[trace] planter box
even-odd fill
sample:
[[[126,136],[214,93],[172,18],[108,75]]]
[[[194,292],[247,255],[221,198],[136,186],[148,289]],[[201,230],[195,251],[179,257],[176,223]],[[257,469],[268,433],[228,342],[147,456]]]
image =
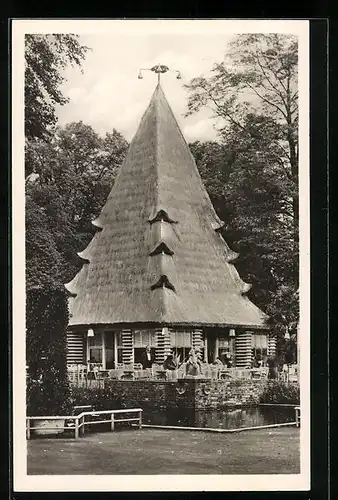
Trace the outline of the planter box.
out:
[[[60,434],[64,432],[65,423],[65,419],[59,419],[51,420],[42,419],[40,420],[31,421],[31,428],[35,435],[56,435]]]

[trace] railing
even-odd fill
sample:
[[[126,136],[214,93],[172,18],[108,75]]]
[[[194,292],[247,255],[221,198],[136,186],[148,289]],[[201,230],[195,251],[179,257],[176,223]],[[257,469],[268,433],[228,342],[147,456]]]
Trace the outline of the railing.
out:
[[[110,423],[111,432],[115,430],[115,424],[121,422],[137,422],[140,430],[142,427],[142,408],[137,408],[133,409],[108,410],[96,411],[89,411],[83,412],[78,415],[66,416],[44,416],[26,417],[26,433],[27,439],[30,439],[32,430],[35,428],[31,426],[31,421],[51,420],[49,421],[64,420],[65,424],[62,426],[49,426],[44,429],[47,430],[74,430],[74,437],[77,438],[85,433],[85,426],[94,425],[92,424]],[[128,417],[115,419],[115,415],[132,414],[138,413],[138,417]],[[110,416],[110,419],[92,420],[86,420],[86,417],[100,417],[104,415]],[[75,425],[66,425],[66,421],[70,421]]]
[[[117,368],[109,370],[104,370],[98,366],[95,370],[89,370],[83,365],[79,368],[70,367],[68,372],[70,384],[80,387],[104,387],[104,381],[108,379],[123,380],[154,380],[173,381],[187,377],[184,363],[177,370],[165,370],[162,365],[153,364],[152,368],[147,369],[143,369],[141,364],[127,365],[119,364]],[[264,379],[268,378],[269,367],[249,368],[238,368],[240,367],[227,368],[224,366],[212,365],[204,363],[201,366],[201,371],[199,378],[214,380],[241,379]],[[282,372],[277,374],[277,379],[286,382],[297,382],[297,373],[290,372],[289,373]]]
[[[296,426],[299,427],[300,427],[301,413],[301,411],[300,406],[296,406],[295,409]]]

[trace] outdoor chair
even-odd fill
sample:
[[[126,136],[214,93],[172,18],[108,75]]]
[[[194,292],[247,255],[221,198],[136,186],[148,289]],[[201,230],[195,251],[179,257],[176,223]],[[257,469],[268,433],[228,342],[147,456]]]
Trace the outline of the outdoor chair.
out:
[[[169,381],[176,381],[178,378],[178,370],[167,370],[166,375],[166,379]]]
[[[150,378],[149,373],[150,372],[146,369],[142,369],[144,368],[140,369],[136,369],[134,372],[134,375],[135,379],[145,379]]]
[[[230,370],[226,368],[222,369],[220,369],[219,374],[219,379],[225,379],[232,378],[233,376]]]
[[[254,379],[260,379],[262,378],[262,374],[260,369],[252,369],[250,370],[251,378]]]
[[[67,366],[67,370],[68,380],[72,383],[76,383],[85,379],[87,374],[87,366],[82,364],[72,364]]]
[[[109,378],[116,380],[118,380],[121,374],[121,371],[116,369],[113,369],[109,370]]]
[[[155,363],[152,366],[152,376],[156,379],[166,379],[166,370],[164,370],[162,365]]]
[[[154,377],[156,377],[158,371],[159,371],[161,367],[162,366],[156,363],[153,363],[151,367],[152,375]]]
[[[103,369],[99,369],[97,373],[97,379],[105,379],[109,377],[109,372],[110,370]]]
[[[184,362],[182,365],[178,367],[177,371],[177,375],[180,379],[184,378],[185,373],[186,369],[185,367],[186,367],[185,363]]]
[[[152,372],[150,368],[145,368],[147,369],[143,369],[135,371],[135,377],[139,379],[151,379],[152,377]]]
[[[211,371],[208,365],[204,364],[206,365],[202,365],[201,369],[201,373],[204,379],[205,378],[211,378]]]
[[[135,375],[134,366],[131,364],[125,364],[127,365],[123,365],[123,372],[121,376],[121,379],[129,380],[133,380],[135,379]]]

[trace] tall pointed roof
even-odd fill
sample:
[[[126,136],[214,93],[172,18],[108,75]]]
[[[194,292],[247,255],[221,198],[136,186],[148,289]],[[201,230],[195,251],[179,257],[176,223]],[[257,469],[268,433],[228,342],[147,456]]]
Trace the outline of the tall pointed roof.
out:
[[[73,296],[70,307],[71,316],[70,325],[114,325],[144,323],[192,325],[215,325],[263,328],[265,315],[245,296],[249,286],[241,280],[232,262],[235,256],[217,230],[222,226],[202,182],[192,155],[160,86],[158,85],[145,112],[127,155],[99,217],[93,222],[99,229],[86,249],[78,254],[85,260],[82,269],[66,287]]]

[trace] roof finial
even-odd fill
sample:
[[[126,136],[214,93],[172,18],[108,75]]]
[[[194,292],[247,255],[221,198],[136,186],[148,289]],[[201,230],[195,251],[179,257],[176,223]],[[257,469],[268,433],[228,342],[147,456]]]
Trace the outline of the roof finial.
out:
[[[170,70],[167,66],[159,64],[158,64],[150,68],[141,68],[139,72],[138,78],[141,79],[143,78],[142,71],[151,71],[155,73],[157,73],[158,79],[158,84],[160,84],[160,78],[162,73],[165,73],[169,71],[177,73],[177,79],[181,79],[181,75],[179,71],[177,70]]]

